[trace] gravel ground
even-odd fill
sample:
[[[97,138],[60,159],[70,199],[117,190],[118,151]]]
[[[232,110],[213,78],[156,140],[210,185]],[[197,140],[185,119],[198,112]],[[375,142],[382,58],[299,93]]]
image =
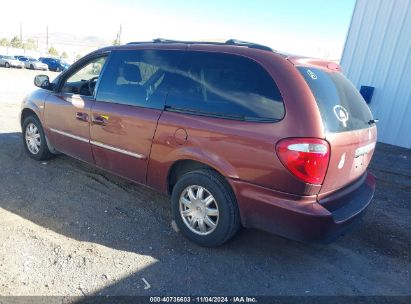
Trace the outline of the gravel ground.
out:
[[[172,229],[168,198],[142,186],[135,185],[63,155],[46,162],[37,162],[28,158],[23,151],[18,116],[21,98],[31,89],[33,76],[39,72],[0,68],[0,295],[139,295],[236,294],[259,295],[411,295],[411,220],[411,150],[379,144],[370,169],[376,175],[378,183],[375,198],[362,224],[354,231],[329,245],[303,244],[255,230],[243,230],[231,243],[216,249],[201,248],[189,242]]]

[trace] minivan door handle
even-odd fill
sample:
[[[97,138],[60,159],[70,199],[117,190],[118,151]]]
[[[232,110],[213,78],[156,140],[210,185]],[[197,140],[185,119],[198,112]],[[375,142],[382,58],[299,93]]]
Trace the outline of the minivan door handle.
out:
[[[76,112],[76,119],[79,120],[86,122],[88,122],[89,118],[89,115],[87,113],[81,112]]]

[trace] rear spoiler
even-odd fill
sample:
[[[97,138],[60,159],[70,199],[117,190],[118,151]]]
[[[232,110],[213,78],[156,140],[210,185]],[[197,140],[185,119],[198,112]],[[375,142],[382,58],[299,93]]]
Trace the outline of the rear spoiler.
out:
[[[325,60],[316,58],[301,57],[291,56],[286,59],[296,66],[309,66],[314,67],[331,70],[334,71],[342,72],[342,68],[341,67],[337,62],[329,60]]]

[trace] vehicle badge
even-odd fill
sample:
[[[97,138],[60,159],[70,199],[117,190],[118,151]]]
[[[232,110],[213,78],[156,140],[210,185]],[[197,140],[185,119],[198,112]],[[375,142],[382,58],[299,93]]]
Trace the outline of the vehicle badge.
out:
[[[333,109],[334,113],[338,120],[341,121],[344,127],[347,127],[347,122],[349,118],[349,114],[347,110],[343,106],[339,105],[337,105],[333,107]]]

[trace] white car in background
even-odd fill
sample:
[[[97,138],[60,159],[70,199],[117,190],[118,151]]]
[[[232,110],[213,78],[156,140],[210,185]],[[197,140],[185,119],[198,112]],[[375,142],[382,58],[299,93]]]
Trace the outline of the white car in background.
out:
[[[45,64],[34,58],[30,57],[19,57],[19,61],[23,62],[25,66],[25,68],[35,70],[48,70],[48,68],[47,64]]]
[[[3,66],[7,68],[13,67],[20,68],[24,68],[24,63],[12,56],[8,56],[0,55],[0,66]]]

